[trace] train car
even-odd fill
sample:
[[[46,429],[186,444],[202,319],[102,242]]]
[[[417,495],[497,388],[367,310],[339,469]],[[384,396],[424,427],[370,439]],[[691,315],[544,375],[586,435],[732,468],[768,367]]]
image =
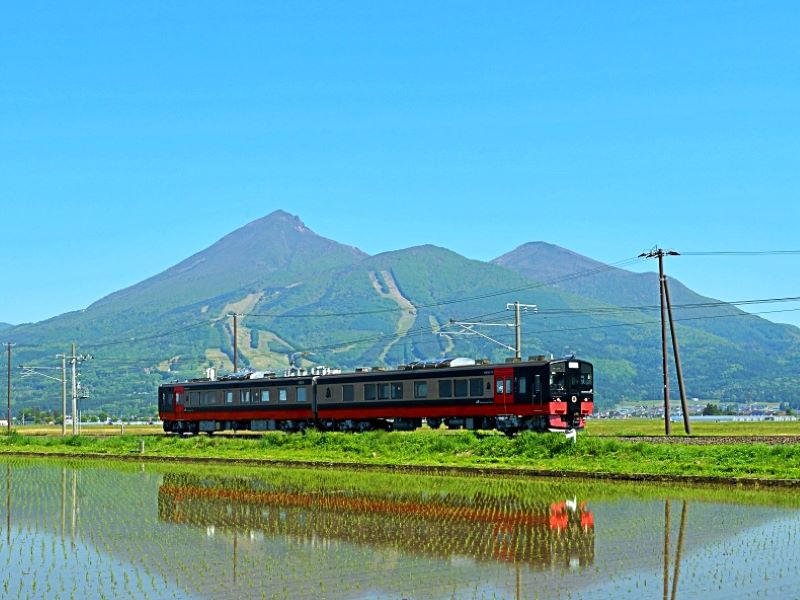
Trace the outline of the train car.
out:
[[[593,408],[593,367],[589,362],[572,357],[553,359],[534,357],[528,360],[497,364],[460,358],[431,363],[414,363],[392,370],[376,368],[344,373],[323,368],[289,370],[281,376],[271,373],[249,373],[236,377],[166,384],[159,387],[159,413],[166,432],[193,433],[232,430],[271,430],[298,431],[310,427],[342,431],[365,431],[377,429],[410,430],[421,426],[424,420],[431,428],[498,429],[509,434],[520,430],[549,431],[580,429]]]

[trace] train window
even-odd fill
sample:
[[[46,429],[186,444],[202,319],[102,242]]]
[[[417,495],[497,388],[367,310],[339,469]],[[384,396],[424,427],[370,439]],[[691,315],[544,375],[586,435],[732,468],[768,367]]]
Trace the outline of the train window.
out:
[[[288,393],[287,389],[283,388],[279,388],[278,393],[278,398],[279,402],[287,402],[288,400]]]
[[[455,397],[468,397],[468,380],[464,379],[454,379]]]
[[[427,381],[414,381],[414,398],[427,398],[427,390],[428,388]]]
[[[354,392],[354,386],[351,384],[346,384],[342,386],[342,400],[346,402],[354,401],[355,397]]]
[[[569,372],[569,382],[570,390],[578,391],[579,387],[580,379],[580,374],[577,372]]]
[[[439,380],[439,398],[452,398],[452,380]]]
[[[190,392],[188,395],[188,404],[193,405],[191,404],[198,405],[199,405],[200,392]]]
[[[228,403],[233,403],[233,390],[229,390],[225,392],[225,402]]]
[[[392,399],[403,399],[404,394],[403,389],[403,382],[391,383],[391,389]]]
[[[249,390],[241,390],[240,393],[240,402],[243,403],[250,403],[251,399],[251,391]]]
[[[270,402],[270,391],[269,389],[266,389],[262,390],[262,402]]]
[[[495,392],[498,396],[503,394],[503,380],[501,379],[497,379],[496,382],[496,387]]]
[[[216,394],[212,391],[206,391],[208,392],[203,392],[202,397],[202,405],[211,405],[215,404],[215,398]]]
[[[372,401],[376,400],[376,384],[364,384],[364,401]]]
[[[581,365],[580,382],[582,391],[591,391],[593,386],[592,381],[592,367],[590,364],[582,363]]]
[[[551,391],[565,391],[565,372],[551,372],[550,377],[550,387]]]
[[[511,378],[506,378],[505,381],[505,394],[511,394],[513,393],[512,380]]]
[[[381,400],[389,400],[389,387],[390,387],[388,383],[378,384],[378,398]]]
[[[534,392],[535,394],[539,394],[541,390],[541,378],[540,374],[535,374],[534,379]]]
[[[525,377],[519,377],[517,381],[517,390],[519,394],[526,394],[527,392],[527,378]]]
[[[483,378],[471,378],[469,381],[470,392],[470,396],[475,397],[481,397],[483,394]]]
[[[307,400],[307,388],[305,387],[298,387],[296,390],[296,401],[299,402],[306,402]]]

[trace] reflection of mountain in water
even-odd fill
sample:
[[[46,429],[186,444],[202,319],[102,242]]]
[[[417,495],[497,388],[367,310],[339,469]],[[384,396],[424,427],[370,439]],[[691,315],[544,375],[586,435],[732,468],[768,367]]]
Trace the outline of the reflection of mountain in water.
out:
[[[405,495],[395,494],[378,496],[350,491],[330,490],[324,493],[265,489],[265,482],[257,479],[206,477],[183,474],[166,474],[158,496],[159,518],[169,522],[208,527],[226,527],[278,536],[304,543],[324,544],[333,540],[391,548],[403,552],[451,559],[460,555],[482,561],[498,560],[524,563],[532,568],[585,566],[593,563],[594,538],[593,515],[584,504],[573,501],[547,502],[543,500],[531,506],[520,506],[511,500],[478,494],[469,497]]]

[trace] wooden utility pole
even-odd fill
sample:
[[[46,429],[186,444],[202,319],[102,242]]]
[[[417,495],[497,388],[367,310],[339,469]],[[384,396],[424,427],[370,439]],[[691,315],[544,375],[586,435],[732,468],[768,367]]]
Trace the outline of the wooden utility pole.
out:
[[[663,267],[663,259],[664,255],[679,256],[678,252],[671,250],[667,251],[657,248],[639,256],[645,258],[658,258],[659,264],[659,278],[661,317],[662,361],[665,421],[665,433],[668,437],[671,433],[667,351],[666,328],[667,318],[669,321],[681,401],[685,432],[689,434],[691,433],[684,385],[677,338],[674,325],[667,281]]]
[[[671,431],[669,385],[667,347],[666,334],[666,302],[664,290],[663,251],[658,249],[659,275],[660,305],[661,327],[662,355],[663,391],[665,418],[665,435],[669,436]]]
[[[691,435],[691,430],[686,396],[683,377],[677,338],[675,330],[667,279],[664,277],[663,284],[664,296],[665,296],[669,320],[674,357],[683,417],[684,427],[686,433]]]
[[[7,382],[7,432],[10,436],[12,429],[12,410],[11,412],[12,400],[12,348],[14,344],[7,342],[8,363]]]

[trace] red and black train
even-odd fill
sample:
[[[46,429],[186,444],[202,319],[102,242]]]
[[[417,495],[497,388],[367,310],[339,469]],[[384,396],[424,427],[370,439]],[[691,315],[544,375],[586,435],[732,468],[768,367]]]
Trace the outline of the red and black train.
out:
[[[159,413],[165,431],[179,433],[209,433],[231,429],[260,431],[273,430],[298,431],[311,427],[324,430],[363,431],[378,429],[410,430],[420,427],[424,419],[432,428],[497,429],[509,433],[522,430],[546,431],[580,429],[593,407],[593,367],[589,362],[572,357],[556,359],[533,357],[526,361],[493,364],[466,359],[454,359],[433,363],[413,363],[394,370],[358,369],[352,373],[343,373],[325,368],[291,369],[281,375],[255,372],[242,375],[165,384],[159,387]]]

